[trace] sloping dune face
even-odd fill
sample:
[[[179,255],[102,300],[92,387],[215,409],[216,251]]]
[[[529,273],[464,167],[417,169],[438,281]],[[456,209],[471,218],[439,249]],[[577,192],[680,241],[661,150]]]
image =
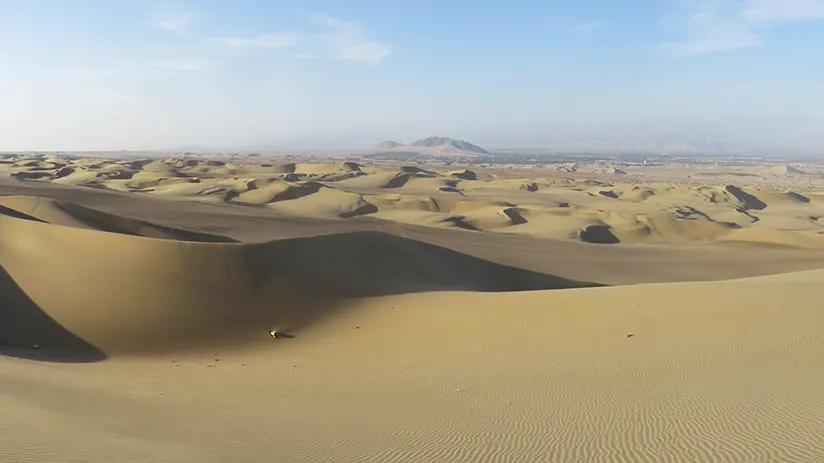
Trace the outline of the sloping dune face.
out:
[[[438,290],[501,291],[551,289],[588,286],[582,283],[498,265],[436,246],[373,232],[315,237],[252,245],[200,243],[150,239],[90,229],[86,220],[81,227],[56,226],[35,217],[6,215],[0,223],[0,265],[5,271],[3,300],[27,300],[25,308],[20,301],[4,309],[0,339],[13,346],[42,346],[39,352],[72,348],[71,336],[54,338],[47,327],[35,328],[37,315],[29,315],[22,323],[14,314],[40,312],[73,335],[107,353],[135,353],[181,349],[213,348],[225,344],[252,344],[266,339],[272,326],[293,332],[338,309],[340,299]],[[42,217],[54,219],[54,211],[43,211]]]
[[[0,217],[7,216],[64,226],[104,231],[114,233],[164,239],[203,242],[231,242],[236,240],[227,237],[165,226],[143,221],[117,216],[68,202],[56,201],[44,198],[17,196],[0,197]]]
[[[58,461],[66,455],[114,461],[270,461],[272,455],[294,462],[335,461],[396,462],[645,461],[820,461],[824,455],[819,429],[824,408],[824,345],[819,341],[824,322],[820,295],[821,271],[712,283],[689,283],[577,289],[582,284],[502,267],[431,246],[374,233],[336,235],[253,245],[174,242],[61,226],[8,216],[0,219],[0,336],[3,355],[76,363],[115,358],[95,366],[57,368],[3,359],[0,460]],[[272,340],[267,331],[274,328],[296,338]],[[575,288],[557,291],[509,290]],[[290,426],[271,426],[274,418]]]
[[[89,217],[70,203],[20,197],[0,199],[0,461],[273,461],[443,462],[548,462],[822,461],[821,417],[824,413],[824,310],[820,295],[824,273],[817,271],[729,281],[604,287],[503,266],[432,245],[375,232],[352,233],[251,244],[185,241],[172,236],[148,237],[122,225],[112,214]],[[432,198],[424,201],[396,193],[376,195],[386,207],[464,215],[475,226],[501,226],[498,208],[511,208],[512,222],[539,216],[533,210]],[[575,219],[606,222],[614,217],[594,214]],[[89,364],[56,365],[22,360]]]

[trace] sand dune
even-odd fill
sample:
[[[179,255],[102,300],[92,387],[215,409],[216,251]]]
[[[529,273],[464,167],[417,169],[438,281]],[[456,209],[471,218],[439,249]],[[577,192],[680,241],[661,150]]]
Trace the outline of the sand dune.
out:
[[[0,226],[0,242],[4,243],[0,264],[14,281],[6,281],[5,287],[17,286],[27,297],[60,326],[107,352],[152,350],[203,344],[214,349],[221,342],[266,341],[267,326],[297,331],[312,318],[324,315],[325,298],[359,297],[439,290],[500,291],[577,287],[589,285],[495,264],[435,246],[379,233],[345,234],[250,245],[189,243],[133,237],[122,225],[127,220],[101,214],[93,224],[100,230],[121,232],[103,234],[91,227],[83,208],[52,203],[33,212],[41,217],[7,214]],[[53,346],[51,339],[39,337],[38,327],[18,327],[16,315],[34,308],[11,306],[3,318],[1,339],[16,346],[43,345],[39,353],[65,349],[61,344]],[[19,207],[30,198],[12,198],[6,202]],[[43,222],[46,217],[69,227]]]
[[[31,197],[11,196],[13,197],[0,197],[0,218],[10,217],[51,224],[70,227],[103,231],[121,234],[163,239],[202,242],[231,242],[235,240],[227,237],[165,226],[143,221],[117,216],[75,204],[36,197]]]
[[[816,218],[824,215],[824,203],[814,195],[731,184],[721,185],[692,185],[665,183],[634,184],[615,181],[559,177],[528,178],[463,169],[441,170],[406,165],[393,168],[370,166],[348,161],[340,163],[302,163],[243,165],[213,160],[179,159],[123,161],[60,161],[44,159],[22,159],[2,165],[0,169],[23,181],[42,181],[155,195],[163,198],[268,206],[281,213],[312,217],[347,218],[368,215],[384,220],[430,226],[609,244],[657,243],[760,242],[801,247],[821,247],[816,232],[824,230]],[[434,201],[448,200],[478,212],[461,214],[454,206],[432,205]],[[402,192],[404,200],[386,199],[387,190]]]
[[[0,461],[98,460],[135,461],[271,461],[272,454],[288,461],[816,461],[824,457],[818,426],[824,405],[820,384],[824,350],[818,341],[824,322],[819,302],[821,271],[722,282],[583,288],[586,284],[494,264],[445,249],[379,233],[356,233],[255,244],[177,242],[109,233],[69,223],[56,204],[31,209],[33,198],[3,198],[6,209],[31,212],[56,223],[8,214],[0,220],[0,266],[2,366]],[[274,340],[267,333],[274,327],[295,338]],[[65,364],[23,362],[19,358]]]
[[[339,462],[533,462],[824,461],[824,441],[818,436],[824,407],[821,285],[824,269],[824,202],[819,192],[755,184],[639,181],[634,167],[582,164],[527,173],[465,165],[374,165],[346,160],[244,164],[237,158],[189,158],[115,160],[6,156],[0,166],[0,200],[0,461]],[[753,177],[794,177],[803,174],[768,168]],[[737,279],[803,269],[808,271]]]
[[[41,181],[139,193],[180,200],[267,206],[281,213],[307,217],[349,218],[367,215],[392,222],[497,233],[518,234],[547,239],[562,239],[604,244],[668,244],[730,242],[759,242],[800,247],[821,247],[817,232],[824,231],[817,218],[824,215],[824,203],[813,194],[737,185],[695,185],[664,183],[622,183],[623,174],[614,176],[613,181],[552,176],[530,178],[465,169],[439,170],[414,166],[380,167],[351,162],[240,165],[216,160],[179,159],[122,161],[91,160],[87,161],[37,159],[10,160],[0,170],[23,181]],[[476,213],[463,214],[453,206],[431,205],[444,199]],[[391,200],[384,196],[390,192],[402,192],[404,200]],[[599,165],[599,172],[610,174]]]
[[[774,166],[766,169],[765,173],[777,176],[785,176],[802,175],[806,175],[806,172],[794,166],[786,165],[781,165],[779,166]]]
[[[329,188],[322,188],[313,194],[302,196],[294,200],[282,201],[272,205],[277,211],[298,215],[331,218],[349,218],[372,213],[377,210],[375,206],[367,201],[360,195]]]
[[[257,204],[266,204],[280,201],[293,200],[318,192],[322,188],[326,188],[322,184],[315,182],[296,183],[279,180],[275,180],[267,184],[260,184],[260,182],[252,180],[256,183],[252,189],[251,185],[247,185],[247,190],[237,196],[234,201],[239,202]]]

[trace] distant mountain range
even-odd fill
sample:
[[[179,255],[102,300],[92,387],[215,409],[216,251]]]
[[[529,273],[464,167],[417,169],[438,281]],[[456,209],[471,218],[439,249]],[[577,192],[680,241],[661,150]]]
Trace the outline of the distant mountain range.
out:
[[[474,156],[490,154],[490,152],[479,146],[462,140],[445,137],[432,136],[427,138],[417,140],[407,145],[394,141],[384,141],[373,148],[377,150],[398,151],[410,151],[437,156],[459,155],[468,156]]]
[[[460,129],[466,138],[482,142],[481,147],[495,147],[495,153],[515,152],[605,154],[637,153],[758,155],[803,156],[824,155],[824,137],[821,130],[824,119],[786,118],[777,116],[773,118],[753,118],[749,120],[728,120],[721,118],[711,120],[667,119],[609,123],[538,125],[520,128],[516,131],[492,127],[481,130]],[[248,145],[204,146],[178,147],[170,151],[259,153],[376,152],[397,152],[398,156],[416,153],[426,156],[483,156],[488,150],[462,140],[443,137],[429,137],[406,144],[395,141],[387,141],[371,148],[365,148],[375,136],[372,128],[353,133],[345,133],[334,135],[313,134],[277,139],[260,140]]]

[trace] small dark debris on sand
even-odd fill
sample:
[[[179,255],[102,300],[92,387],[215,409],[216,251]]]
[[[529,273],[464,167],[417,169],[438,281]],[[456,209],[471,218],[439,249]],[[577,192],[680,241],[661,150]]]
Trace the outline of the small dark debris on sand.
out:
[[[270,329],[269,334],[273,339],[289,339],[294,338],[294,336],[277,330],[271,330]]]

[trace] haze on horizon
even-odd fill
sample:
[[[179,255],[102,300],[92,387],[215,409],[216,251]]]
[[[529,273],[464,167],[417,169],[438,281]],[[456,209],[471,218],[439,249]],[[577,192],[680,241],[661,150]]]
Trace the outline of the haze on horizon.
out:
[[[819,49],[824,37],[824,0],[640,0],[631,4],[609,0],[503,2],[499,1],[334,2],[330,0],[293,2],[241,1],[177,2],[78,0],[71,2],[0,0],[0,25],[7,40],[0,42],[0,150],[68,150],[165,149],[179,147],[345,148],[370,146],[387,139],[406,142],[432,135],[460,138],[488,147],[588,146],[594,143],[617,147],[720,146],[824,153],[824,65]]]

